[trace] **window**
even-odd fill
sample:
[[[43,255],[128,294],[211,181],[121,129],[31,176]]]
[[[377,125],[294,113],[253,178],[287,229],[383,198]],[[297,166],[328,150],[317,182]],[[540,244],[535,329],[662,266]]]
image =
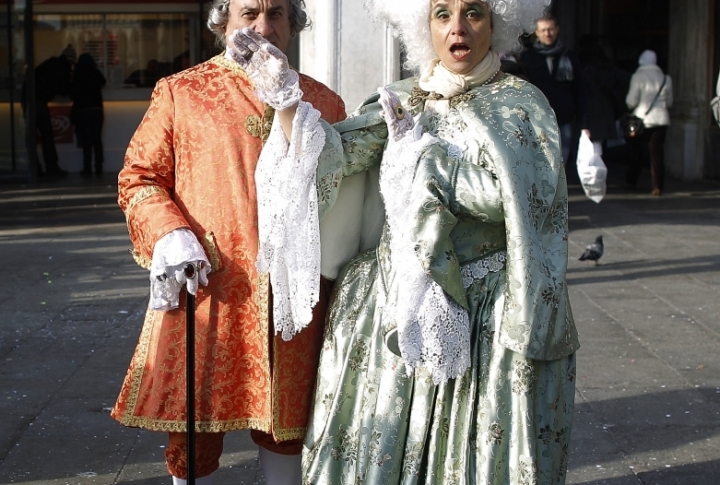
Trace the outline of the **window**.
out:
[[[35,37],[36,64],[58,54],[68,45],[72,45],[78,56],[82,53],[90,53],[108,81],[108,87],[152,87],[158,79],[191,66],[191,15],[184,13],[118,13],[114,14],[44,14],[36,16]]]

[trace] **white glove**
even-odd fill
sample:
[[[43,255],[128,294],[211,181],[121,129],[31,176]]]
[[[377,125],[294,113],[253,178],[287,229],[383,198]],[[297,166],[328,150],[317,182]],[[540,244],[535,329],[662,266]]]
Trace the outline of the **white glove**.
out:
[[[414,124],[414,120],[410,113],[404,108],[396,94],[380,86],[378,90],[380,97],[379,101],[383,110],[383,114],[387,124],[390,138],[393,141],[397,141],[405,135],[407,131],[411,130]]]
[[[194,234],[188,229],[183,228],[172,231],[161,238],[155,244],[150,274],[151,288],[150,304],[152,309],[165,311],[174,309],[179,306],[179,295],[183,285],[187,285],[187,292],[196,296],[199,285],[207,286],[208,282],[207,275],[213,270],[201,245]],[[186,276],[185,272],[188,264],[192,264],[191,276]]]
[[[241,30],[235,30],[230,36],[225,56],[239,64],[246,72],[255,86],[255,93],[259,100],[277,110],[283,110],[292,106],[301,100],[303,94],[299,86],[299,77],[296,71],[290,69],[287,58],[284,53],[252,29],[245,28]]]

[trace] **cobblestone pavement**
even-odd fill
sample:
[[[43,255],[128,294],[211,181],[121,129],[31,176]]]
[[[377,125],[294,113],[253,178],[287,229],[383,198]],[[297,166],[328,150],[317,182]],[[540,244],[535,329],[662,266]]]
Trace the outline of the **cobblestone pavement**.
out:
[[[568,485],[683,485],[720,483],[720,182],[681,183],[669,180],[666,194],[658,199],[643,192],[623,192],[612,178],[607,198],[597,205],[585,198],[579,186],[571,185],[570,253],[569,280],[573,309],[583,345],[578,354],[577,399]],[[129,241],[123,216],[117,207],[115,177],[110,173],[100,180],[71,177],[52,184],[0,186],[0,395],[0,484],[170,484],[163,459],[165,435],[120,427],[109,415],[139,334],[148,291],[147,276],[128,255]],[[246,432],[229,433],[221,469],[215,474],[215,485],[265,483],[258,467],[256,450]],[[576,261],[583,248],[602,233],[606,251],[598,266]]]

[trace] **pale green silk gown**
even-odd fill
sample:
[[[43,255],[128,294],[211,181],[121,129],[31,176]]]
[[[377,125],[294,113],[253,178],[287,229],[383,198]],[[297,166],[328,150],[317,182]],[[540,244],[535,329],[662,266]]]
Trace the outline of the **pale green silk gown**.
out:
[[[439,140],[417,157],[411,203],[418,213],[411,221],[418,256],[424,269],[451,299],[468,311],[470,330],[470,368],[458,378],[437,384],[421,366],[408,377],[393,323],[382,318],[382,304],[392,299],[404,282],[398,280],[387,224],[377,247],[359,254],[344,267],[337,279],[327,324],[314,403],[303,456],[304,483],[341,485],[358,484],[563,484],[565,480],[574,401],[575,352],[579,345],[567,297],[567,187],[560,157],[557,122],[544,96],[533,86],[510,75],[488,86],[479,86],[450,100],[444,114],[424,109],[432,95],[419,89],[414,80],[402,81],[386,88],[398,95],[404,108],[419,118],[424,130]],[[345,121],[325,128],[326,143],[319,160],[318,191],[321,218],[334,204],[343,178],[380,164],[389,133],[376,94]]]

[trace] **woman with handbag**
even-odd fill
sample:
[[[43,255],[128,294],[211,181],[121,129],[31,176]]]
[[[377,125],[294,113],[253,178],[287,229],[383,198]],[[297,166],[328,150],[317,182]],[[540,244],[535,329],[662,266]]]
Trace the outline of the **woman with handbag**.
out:
[[[630,165],[626,174],[626,188],[635,189],[638,181],[642,166],[644,148],[648,146],[650,157],[652,188],[652,195],[661,196],[664,186],[664,146],[667,128],[670,123],[668,108],[673,105],[672,79],[657,66],[657,57],[655,52],[651,50],[644,50],[639,59],[639,66],[631,79],[630,86],[626,99],[627,106],[632,110],[634,115],[642,119],[643,123],[643,131],[637,136],[629,139],[631,150]]]

